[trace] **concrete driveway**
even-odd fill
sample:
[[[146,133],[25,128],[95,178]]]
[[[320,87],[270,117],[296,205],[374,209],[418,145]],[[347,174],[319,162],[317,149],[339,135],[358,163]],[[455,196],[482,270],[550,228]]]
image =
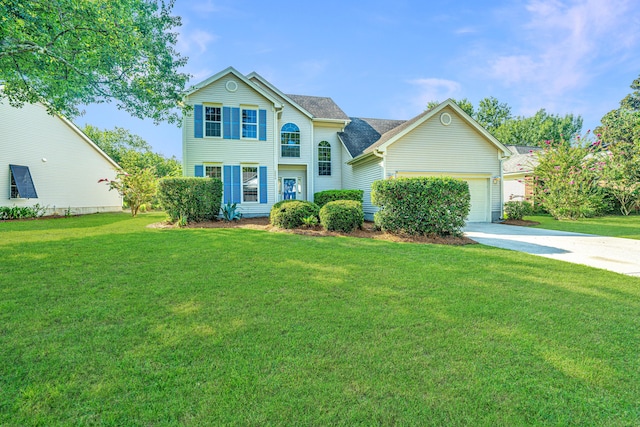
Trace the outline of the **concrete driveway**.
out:
[[[608,270],[632,276],[640,277],[640,240],[606,237],[594,235],[533,228],[490,223],[468,223],[464,230],[466,236],[482,244],[501,248],[508,249]]]

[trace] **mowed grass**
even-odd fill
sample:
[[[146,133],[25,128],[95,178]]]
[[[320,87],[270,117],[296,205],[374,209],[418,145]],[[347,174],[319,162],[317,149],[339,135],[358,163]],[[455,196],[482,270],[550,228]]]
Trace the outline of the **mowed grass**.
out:
[[[640,240],[640,215],[634,215],[627,216],[615,215],[593,218],[587,218],[573,221],[571,220],[565,220],[559,221],[548,215],[539,215],[527,217],[524,219],[540,222],[536,228],[541,228],[573,232],[592,234],[614,237],[628,238]]]
[[[640,424],[640,279],[609,272],[478,245],[459,247],[386,242],[342,237],[313,237],[240,229],[149,229],[144,225],[164,219],[160,214],[146,214],[134,219],[125,214],[97,214],[78,218],[0,223],[0,425],[349,425],[552,425],[627,426]]]

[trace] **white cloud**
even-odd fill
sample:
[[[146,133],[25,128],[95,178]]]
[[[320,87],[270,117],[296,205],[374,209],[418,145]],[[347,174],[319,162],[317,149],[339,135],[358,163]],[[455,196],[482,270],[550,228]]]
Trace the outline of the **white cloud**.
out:
[[[188,32],[184,31],[179,33],[177,45],[178,51],[186,55],[192,54],[194,53],[201,54],[206,52],[211,44],[216,42],[219,38],[217,35],[200,29],[196,29]]]
[[[461,86],[458,82],[446,79],[432,78],[421,78],[408,81],[411,85],[415,86],[417,90],[414,94],[408,101],[412,106],[419,109],[418,111],[426,109],[427,104],[431,101],[439,101],[441,102],[447,99],[457,97],[461,90]]]
[[[629,13],[633,6],[633,0],[531,0],[526,6],[527,21],[515,29],[524,40],[524,46],[519,46],[517,52],[496,56],[489,61],[490,74],[495,78],[507,84],[527,86],[531,92],[551,96],[560,96],[574,89],[584,87],[599,70],[603,57],[610,57],[618,48],[627,48],[638,41],[638,29]]]

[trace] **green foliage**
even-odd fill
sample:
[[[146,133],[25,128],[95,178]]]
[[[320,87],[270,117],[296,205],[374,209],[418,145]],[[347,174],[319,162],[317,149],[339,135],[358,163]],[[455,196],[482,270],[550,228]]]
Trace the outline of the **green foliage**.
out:
[[[44,215],[46,208],[38,204],[31,206],[16,206],[8,207],[0,206],[0,220],[5,220],[22,219],[42,217]]]
[[[405,233],[411,235],[434,235],[445,236],[449,235],[460,236],[470,209],[470,197],[468,185],[465,181],[451,178],[428,177],[426,178],[404,178],[374,181],[371,196],[373,203],[381,208],[374,217],[377,226],[383,230],[395,233]]]
[[[524,216],[532,215],[533,211],[533,206],[527,201],[509,201],[504,204],[504,211],[507,218],[517,220],[522,220]]]
[[[544,147],[547,140],[556,141],[567,141],[580,134],[582,127],[583,120],[581,116],[575,116],[571,113],[564,116],[549,114],[544,108],[536,112],[534,116],[528,117],[520,116],[509,119],[493,130],[492,134],[501,142],[508,145],[528,145]]]
[[[609,146],[606,161],[606,166],[603,171],[602,184],[616,199],[621,213],[626,216],[633,210],[640,206],[640,146],[629,142],[620,141]]]
[[[273,206],[270,212],[270,223],[274,226],[287,229],[297,228],[304,225],[304,219],[310,216],[318,217],[319,207],[313,202],[298,200],[284,200],[273,205]]]
[[[241,219],[243,215],[239,210],[236,203],[228,202],[222,206],[221,211],[223,218],[223,220],[228,222]]]
[[[161,205],[164,210],[169,216],[172,222],[180,220],[190,222],[197,222],[215,219],[220,211],[222,196],[222,182],[218,179],[194,177],[168,177],[160,180],[159,185],[158,198]]]
[[[86,125],[82,130],[89,138],[126,171],[129,171],[153,167],[158,178],[170,176],[176,177],[182,175],[182,164],[175,157],[167,158],[157,153],[152,152],[152,148],[150,144],[138,135],[133,134],[124,128],[116,127],[112,130],[102,130],[91,125]]]
[[[592,141],[588,136],[584,138],[576,137],[571,144],[563,140],[557,142],[547,141],[546,148],[537,153],[540,162],[533,172],[536,178],[536,199],[555,219],[574,219],[597,216],[603,214],[607,208],[600,182],[606,159],[599,141]]]
[[[466,98],[459,99],[461,100],[452,99],[462,110],[466,112],[469,116],[474,117],[475,114],[473,104]],[[427,105],[427,109],[433,108],[439,105],[441,103],[438,101],[429,101]]]
[[[490,97],[480,100],[478,109],[474,117],[477,122],[487,130],[492,133],[507,121],[511,119],[511,107],[505,103],[501,103],[494,97]]]
[[[337,200],[326,203],[319,211],[320,224],[327,230],[334,231],[351,232],[356,229],[362,227],[364,220],[364,215],[361,201],[347,200]]]
[[[314,201],[320,208],[329,202],[339,200],[350,200],[359,201],[361,204],[363,201],[363,190],[346,190],[329,190],[318,192],[314,194]]]
[[[3,92],[11,105],[19,107],[24,103],[42,102],[51,111],[71,117],[80,115],[79,105],[116,101],[118,107],[141,119],[150,118],[156,123],[167,120],[172,123],[181,123],[181,115],[177,110],[188,75],[177,71],[187,63],[174,49],[177,41],[177,32],[172,31],[181,24],[180,17],[171,16],[173,1],[139,0],[33,0],[29,1],[3,0],[0,4],[0,79],[4,86]]]
[[[318,217],[311,215],[302,219],[303,225],[308,228],[311,228],[316,226],[319,222]]]
[[[132,216],[136,216],[141,206],[152,201],[157,192],[157,179],[153,168],[146,168],[132,171],[130,174],[123,171],[118,171],[117,175],[115,180],[101,179],[99,182],[107,181],[110,190],[117,190],[123,198],[123,202],[130,207]]]

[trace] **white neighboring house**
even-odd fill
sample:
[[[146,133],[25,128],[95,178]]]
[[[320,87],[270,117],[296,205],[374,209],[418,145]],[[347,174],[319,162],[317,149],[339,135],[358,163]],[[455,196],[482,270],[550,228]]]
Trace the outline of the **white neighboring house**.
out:
[[[526,201],[533,202],[534,189],[533,172],[539,162],[538,157],[538,153],[542,148],[533,146],[507,146],[513,154],[503,165],[504,185],[504,201]]]
[[[118,211],[122,211],[122,199],[116,190],[110,191],[105,183],[97,183],[102,178],[115,179],[116,170],[121,168],[76,126],[69,120],[60,116],[48,114],[45,107],[39,104],[26,104],[21,108],[11,107],[6,100],[0,99],[0,169],[5,169],[0,175],[0,188],[4,195],[0,197],[0,206],[32,206],[36,204],[46,208],[45,215],[62,214],[69,210],[73,214],[81,214]]]
[[[449,176],[465,180],[469,183],[471,198],[470,222],[488,222],[498,220],[502,215],[503,196],[502,162],[512,153],[454,103],[449,100],[409,120],[366,119],[347,116],[331,98],[285,94],[256,73],[245,75],[230,67],[191,87],[183,100],[193,108],[192,114],[185,115],[183,126],[183,169],[186,176],[210,176],[223,180],[223,202],[237,203],[244,216],[267,216],[273,203],[285,199],[313,200],[315,192],[333,189],[359,189],[364,191],[363,210],[369,220],[377,209],[370,201],[371,185],[375,180],[414,176]]]

